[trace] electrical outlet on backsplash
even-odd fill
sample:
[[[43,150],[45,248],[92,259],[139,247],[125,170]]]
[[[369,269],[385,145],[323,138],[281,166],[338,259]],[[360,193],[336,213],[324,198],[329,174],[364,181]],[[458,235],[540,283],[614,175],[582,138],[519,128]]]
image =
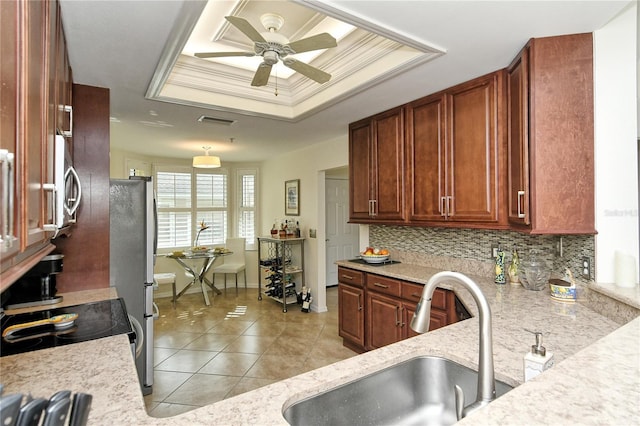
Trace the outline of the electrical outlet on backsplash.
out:
[[[493,259],[487,259],[487,248],[499,243],[507,254],[505,262],[510,262],[512,250],[516,249],[521,260],[528,258],[531,249],[537,250],[539,257],[544,258],[548,265],[553,265],[552,276],[562,278],[567,267],[571,270],[578,284],[586,285],[593,277],[586,279],[580,275],[582,258],[587,257],[593,262],[595,254],[595,241],[593,235],[563,235],[561,244],[559,235],[529,235],[511,231],[441,228],[424,228],[397,226],[369,225],[369,245],[387,248],[398,254],[405,262],[438,268],[456,270],[463,273],[489,275],[494,273],[495,263]],[[561,256],[558,248],[562,245]]]

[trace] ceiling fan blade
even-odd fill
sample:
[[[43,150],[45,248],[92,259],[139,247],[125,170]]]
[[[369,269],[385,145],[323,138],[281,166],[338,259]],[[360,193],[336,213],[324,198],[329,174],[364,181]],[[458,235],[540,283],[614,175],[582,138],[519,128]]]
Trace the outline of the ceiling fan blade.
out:
[[[294,70],[319,83],[324,83],[330,80],[331,75],[319,69],[305,63],[296,60],[292,58],[283,58],[283,64],[288,67]]]
[[[242,18],[231,16],[227,16],[224,18],[253,41],[256,42],[267,42],[258,31],[246,20]]]
[[[336,47],[337,43],[336,39],[327,33],[322,33],[317,35],[306,38],[293,42],[289,43],[288,46],[296,53],[300,53],[315,50]]]
[[[263,86],[267,85],[269,77],[271,72],[272,66],[263,62],[259,66],[255,74],[251,84],[253,86]]]
[[[257,55],[253,52],[205,52],[203,53],[195,53],[194,56],[200,58],[206,58],[227,57],[237,57],[235,56],[252,57]]]

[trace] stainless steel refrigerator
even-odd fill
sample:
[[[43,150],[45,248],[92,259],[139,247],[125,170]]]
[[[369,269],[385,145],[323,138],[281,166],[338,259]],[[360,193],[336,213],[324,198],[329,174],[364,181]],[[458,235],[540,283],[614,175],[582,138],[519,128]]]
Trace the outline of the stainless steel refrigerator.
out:
[[[150,177],[132,177],[128,180],[110,180],[110,286],[117,288],[118,295],[124,299],[128,313],[132,318],[132,324],[140,329],[136,332],[143,335],[137,337],[139,347],[136,354],[136,366],[143,394],[152,393],[153,377],[153,346],[154,330],[153,273],[157,243],[156,211],[153,187],[153,183]],[[140,338],[143,342],[140,348]]]

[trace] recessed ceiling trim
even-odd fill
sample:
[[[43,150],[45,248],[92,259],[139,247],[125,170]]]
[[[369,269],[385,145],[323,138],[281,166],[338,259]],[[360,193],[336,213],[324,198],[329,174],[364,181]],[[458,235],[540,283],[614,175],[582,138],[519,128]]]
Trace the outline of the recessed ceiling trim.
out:
[[[185,99],[181,97],[174,96],[170,87],[165,87],[165,93],[156,97],[155,100],[181,105],[196,107],[215,111],[236,113],[247,116],[258,117],[278,120],[286,122],[295,123],[310,117],[319,112],[366,90],[385,81],[401,74],[416,66],[434,60],[443,54],[433,54],[431,55],[423,55],[413,60],[406,64],[372,79],[354,88],[348,93],[339,94],[323,104],[311,108],[296,115],[285,116],[264,112],[265,109],[258,111],[226,106],[221,106],[213,105],[207,102],[203,102]]]
[[[207,4],[206,0],[185,1],[181,8],[179,17],[175,22],[159,60],[145,95],[146,99],[152,99],[159,94],[168,78],[174,66],[201,14]]]
[[[382,24],[378,22],[372,22],[367,19],[362,18],[354,14],[330,5],[326,3],[315,0],[291,0],[292,2],[297,3],[357,27],[395,41],[423,52],[441,53],[442,54],[446,53],[446,49],[433,44],[417,40],[412,37],[406,36],[398,31],[387,28]]]
[[[276,87],[275,73],[271,76],[267,85],[262,87],[252,87],[248,83],[255,71],[214,61],[209,61],[178,53],[177,57],[167,58],[176,54],[180,44],[183,49],[190,36],[185,24],[176,25],[185,32],[179,35],[180,42],[172,41],[164,51],[159,65],[171,65],[168,70],[156,71],[147,91],[147,98],[178,104],[202,107],[211,110],[234,112],[246,115],[297,122],[379,83],[421,64],[432,60],[444,54],[443,50],[409,38],[365,21],[335,8],[313,1],[296,1],[300,6],[317,10],[309,15],[321,17],[322,13],[350,24],[355,24],[359,27],[341,39],[338,49],[333,50],[329,56],[325,53],[315,58],[313,65],[333,75],[331,80],[320,85],[296,73],[285,79],[278,78]],[[235,17],[251,4],[253,0],[240,0],[224,9],[225,16],[229,10]],[[192,24],[200,19],[204,8],[200,2],[199,14],[187,21]],[[213,31],[218,35],[229,38],[221,33],[226,24],[223,19],[221,25]],[[331,13],[323,12],[326,7]]]

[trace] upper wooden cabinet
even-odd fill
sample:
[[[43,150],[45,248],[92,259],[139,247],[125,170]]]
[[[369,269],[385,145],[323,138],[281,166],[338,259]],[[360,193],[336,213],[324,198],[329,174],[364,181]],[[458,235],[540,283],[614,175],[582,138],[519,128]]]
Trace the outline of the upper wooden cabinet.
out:
[[[507,69],[508,129],[508,188],[509,220],[514,228],[537,234],[591,234],[595,233],[593,91],[593,48],[592,33],[532,39]]]
[[[516,230],[536,234],[595,234],[594,160],[593,43],[592,34],[572,35],[532,39],[508,68],[475,79],[350,125],[350,221],[354,223],[375,223]],[[404,149],[406,159],[404,164],[400,156]],[[404,133],[397,127],[404,121]]]
[[[54,234],[49,225],[53,223],[53,190],[53,149],[59,100],[58,85],[58,69],[63,70],[67,78],[71,77],[68,61],[60,65],[60,52],[66,54],[58,1],[1,1],[0,6],[0,20],[2,24],[2,83],[1,87],[2,111],[1,119],[2,139],[1,151],[2,175],[0,182],[2,189],[1,240],[0,291],[5,289],[37,263],[42,257],[55,248],[49,241]]]
[[[496,225],[501,219],[506,225],[506,204],[501,201],[499,174],[504,166],[504,137],[501,125],[504,121],[500,119],[504,108],[503,71],[499,71],[451,88],[445,91],[411,103],[406,106],[407,176],[410,197],[409,210],[409,223],[436,222],[439,226],[451,222],[464,222],[470,226]]]
[[[406,107],[407,179],[409,199],[408,221],[413,222],[436,222],[445,219],[445,210],[441,201],[446,195],[446,128],[446,111],[444,94],[439,93],[411,103]]]
[[[350,220],[354,223],[402,223],[404,219],[404,119],[403,108],[396,108],[367,119],[351,124],[349,128],[350,143],[349,148],[350,180]]]

